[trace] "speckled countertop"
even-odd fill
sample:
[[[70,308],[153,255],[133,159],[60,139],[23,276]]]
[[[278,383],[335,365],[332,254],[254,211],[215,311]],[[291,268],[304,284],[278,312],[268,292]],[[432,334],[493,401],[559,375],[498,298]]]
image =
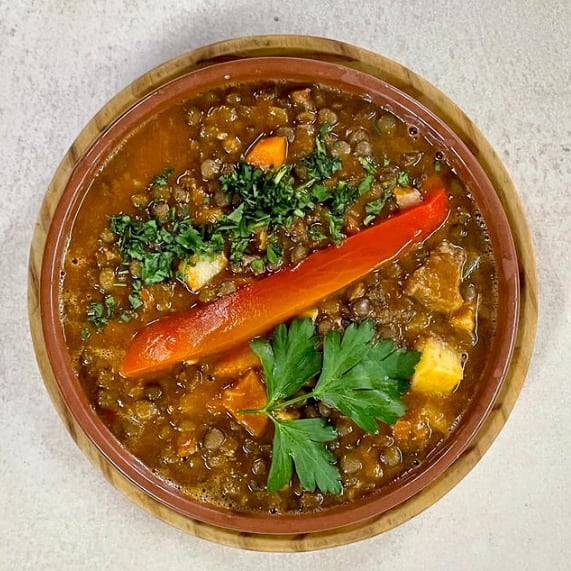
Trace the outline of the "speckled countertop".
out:
[[[2,248],[0,263],[1,329],[0,365],[0,569],[280,569],[479,569],[569,569],[571,502],[571,381],[569,374],[571,295],[569,253],[571,226],[571,5],[568,0],[393,1],[361,0],[357,3],[301,0],[253,2],[246,0],[112,1],[0,0],[0,225]],[[540,285],[540,319],[534,359],[520,398],[500,437],[473,471],[439,502],[413,520],[381,536],[353,545],[307,554],[261,554],[222,547],[188,536],[147,515],[117,492],[95,471],[67,434],[46,394],[34,359],[26,315],[27,256],[34,222],[46,187],[60,159],[83,125],[111,96],[148,69],[186,50],[226,38],[260,33],[298,33],[327,36],[351,42],[397,60],[428,79],[455,100],[480,127],[507,166],[522,197],[536,242]]]

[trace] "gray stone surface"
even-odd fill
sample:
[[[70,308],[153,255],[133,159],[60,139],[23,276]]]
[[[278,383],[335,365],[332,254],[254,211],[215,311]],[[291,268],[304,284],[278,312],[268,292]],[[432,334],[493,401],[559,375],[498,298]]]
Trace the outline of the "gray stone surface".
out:
[[[571,159],[571,9],[569,0],[498,0],[425,2],[365,0],[358,2],[209,0],[154,2],[148,0],[114,1],[0,0],[0,233],[3,248],[0,260],[1,332],[0,363],[0,567],[6,569],[342,569],[568,569],[570,550],[571,382],[569,377],[571,278],[569,259]],[[33,224],[45,189],[58,162],[82,126],[117,91],[150,68],[188,49],[229,37],[260,33],[301,33],[327,36],[352,42],[398,60],[436,84],[471,116],[496,148],[519,188],[536,241],[540,283],[540,322],[534,360],[518,404],[496,443],[472,472],[441,501],[410,522],[382,536],[353,545],[317,553],[287,555],[244,552],[207,543],[179,532],[142,512],[105,482],[70,440],[46,395],[33,355],[26,317],[26,265]]]

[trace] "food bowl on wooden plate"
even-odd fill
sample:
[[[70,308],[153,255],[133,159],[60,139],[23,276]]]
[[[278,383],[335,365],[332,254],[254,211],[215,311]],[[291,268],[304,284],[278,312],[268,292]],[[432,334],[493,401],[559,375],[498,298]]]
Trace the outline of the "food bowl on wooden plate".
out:
[[[49,390],[75,438],[114,483],[159,516],[200,535],[230,543],[231,534],[273,542],[299,534],[323,536],[366,527],[410,504],[434,487],[461,456],[474,446],[506,380],[517,336],[520,298],[517,252],[508,221],[490,177],[460,135],[415,98],[378,78],[338,63],[284,56],[251,58],[210,65],[178,76],[141,96],[115,116],[108,116],[100,133],[83,132],[83,150],[68,163],[47,198],[46,237],[32,249],[31,314],[36,351]]]

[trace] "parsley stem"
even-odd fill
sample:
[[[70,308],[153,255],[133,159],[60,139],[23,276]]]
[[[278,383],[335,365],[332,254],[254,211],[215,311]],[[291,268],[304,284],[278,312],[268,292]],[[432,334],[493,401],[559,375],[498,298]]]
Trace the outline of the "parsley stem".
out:
[[[274,403],[268,403],[264,408],[254,409],[240,409],[237,414],[264,414],[272,418],[273,418],[272,412],[276,410],[287,408],[301,402],[303,402],[310,398],[318,398],[319,394],[316,390],[288,400]]]
[[[268,416],[270,416],[268,410],[265,409],[267,408],[262,408],[258,409],[241,409],[236,412],[239,414],[264,414]]]
[[[290,407],[298,403],[303,402],[308,399],[314,397],[318,397],[318,392],[314,391],[310,392],[291,399],[273,404],[269,407],[267,407],[269,411],[272,411]]]

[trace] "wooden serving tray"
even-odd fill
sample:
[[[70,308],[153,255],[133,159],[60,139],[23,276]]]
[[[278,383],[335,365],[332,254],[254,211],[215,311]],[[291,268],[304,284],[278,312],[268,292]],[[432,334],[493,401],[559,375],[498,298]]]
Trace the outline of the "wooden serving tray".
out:
[[[85,127],[64,157],[49,186],[42,205],[31,248],[29,268],[29,317],[37,360],[49,394],[68,430],[78,445],[111,483],[133,501],[152,514],[176,527],[201,538],[231,546],[263,551],[299,552],[342,545],[377,535],[408,520],[434,503],[462,479],[478,461],[495,439],[510,413],[521,389],[528,367],[534,342],[537,319],[537,280],[533,245],[520,200],[508,174],[495,152],[478,129],[458,106],[432,85],[405,67],[387,58],[342,42],[306,36],[259,36],[224,41],[191,51],[162,64],[139,78],[108,102]],[[97,136],[136,101],[149,92],[182,74],[220,62],[261,56],[285,56],[324,60],[355,68],[390,83],[412,96],[438,115],[460,136],[480,162],[494,186],[506,212],[513,234],[520,266],[521,300],[518,337],[510,369],[505,384],[490,414],[471,445],[444,474],[427,488],[403,504],[366,522],[326,532],[291,535],[263,535],[242,533],[205,524],[191,519],[160,504],[131,483],[101,455],[68,411],[60,395],[46,354],[38,305],[40,268],[47,233],[53,213],[77,159],[83,155]]]

